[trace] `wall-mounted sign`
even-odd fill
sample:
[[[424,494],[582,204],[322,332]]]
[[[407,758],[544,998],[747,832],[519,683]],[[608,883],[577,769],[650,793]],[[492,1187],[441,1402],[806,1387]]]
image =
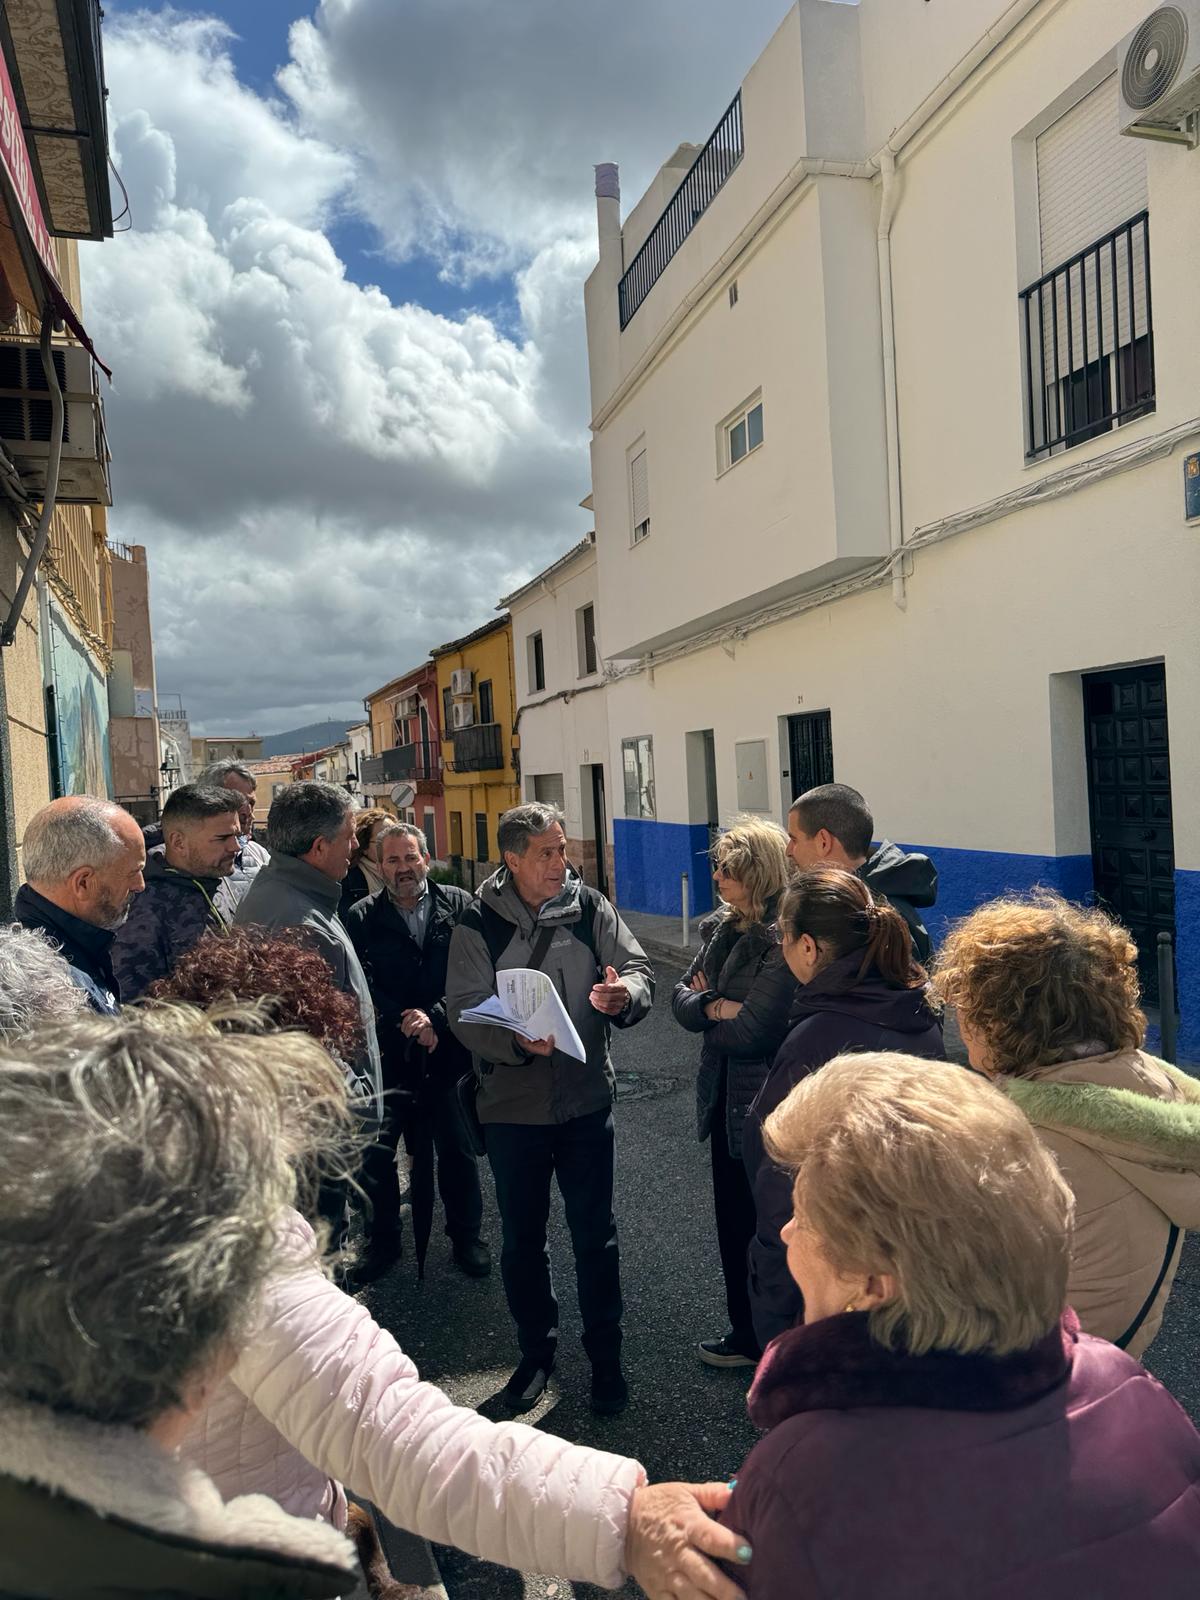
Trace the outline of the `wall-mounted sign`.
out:
[[[1200,518],[1200,453],[1193,453],[1184,459],[1185,515],[1188,520]]]

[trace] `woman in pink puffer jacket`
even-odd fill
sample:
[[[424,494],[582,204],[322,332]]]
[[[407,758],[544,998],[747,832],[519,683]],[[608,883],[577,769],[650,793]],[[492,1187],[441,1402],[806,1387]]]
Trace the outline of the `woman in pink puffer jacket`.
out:
[[[707,1518],[727,1500],[725,1486],[649,1485],[638,1462],[573,1444],[520,1423],[497,1424],[451,1402],[436,1386],[421,1381],[415,1365],[363,1307],[329,1282],[317,1268],[313,1232],[295,1212],[289,1214],[283,1248],[290,1263],[270,1283],[256,1332],[183,1443],[182,1453],[213,1478],[225,1499],[251,1492],[266,1493],[294,1515],[318,1517],[344,1528],[347,1508],[342,1483],[401,1528],[505,1566],[618,1588],[631,1573],[651,1597],[671,1595],[700,1600],[735,1600],[740,1591],[699,1553],[734,1562],[745,1559],[740,1539]]]

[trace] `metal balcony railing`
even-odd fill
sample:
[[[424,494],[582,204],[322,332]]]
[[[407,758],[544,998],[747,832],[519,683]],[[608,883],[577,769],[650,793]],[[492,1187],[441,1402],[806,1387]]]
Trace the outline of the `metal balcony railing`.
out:
[[[431,742],[415,742],[393,748],[376,755],[365,757],[360,762],[360,781],[365,784],[392,783],[406,780],[421,781],[436,780],[441,774],[436,746]]]
[[[1025,365],[1027,458],[1032,461],[1088,440],[1155,409],[1155,380],[1148,211],[1141,212],[1020,292]]]
[[[619,287],[620,328],[625,329],[687,236],[741,160],[745,149],[740,90],[669,202],[621,280]]]
[[[470,772],[502,769],[506,765],[501,725],[496,722],[478,725],[454,732],[452,737],[454,749],[452,768],[455,772]]]

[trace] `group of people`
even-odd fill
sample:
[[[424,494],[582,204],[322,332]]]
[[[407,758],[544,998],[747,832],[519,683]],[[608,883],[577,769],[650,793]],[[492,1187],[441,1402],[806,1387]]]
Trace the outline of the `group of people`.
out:
[[[355,813],[343,790],[299,783],[276,796],[257,857],[228,771],[177,793],[150,839],[118,806],[83,798],[55,801],[28,825],[15,925],[0,931],[0,1596],[338,1595],[353,1585],[348,1529],[374,1562],[355,1496],[410,1530],[505,1564],[615,1587],[631,1574],[651,1597],[902,1596],[1191,1595],[1200,1576],[1200,1434],[1135,1358],[1155,1337],[1186,1229],[1200,1226],[1200,1083],[1147,1055],[1132,943],[1106,916],[1047,895],[988,904],[948,931],[933,965],[921,914],[937,883],[927,860],[872,843],[873,818],[857,792],[833,784],[799,797],[783,830],[740,818],[713,845],[720,908],[672,999],[675,1018],[700,1038],[699,1135],[712,1141],[713,1194],[731,1327],[699,1348],[711,1366],[756,1365],[749,1414],[765,1435],[727,1485],[648,1484],[640,1463],[450,1405],[319,1260],[365,1192],[367,1277],[400,1249],[397,1148],[436,1154],[454,1262],[471,1277],[488,1272],[476,1151],[491,1165],[502,1228],[501,1270],[521,1357],[504,1393],[515,1414],[536,1403],[556,1362],[558,1319],[546,1238],[551,1185],[558,1182],[572,1238],[593,1408],[609,1414],[626,1404],[613,1172],[611,1029],[636,1025],[654,1003],[651,965],[617,911],[568,866],[561,815],[538,803],[514,808],[499,825],[503,865],[475,897],[434,880],[420,830],[387,816]],[[461,1019],[515,966],[545,972],[585,1046],[581,1063],[547,1039]],[[971,1070],[944,1061],[940,1006],[954,1006]]]

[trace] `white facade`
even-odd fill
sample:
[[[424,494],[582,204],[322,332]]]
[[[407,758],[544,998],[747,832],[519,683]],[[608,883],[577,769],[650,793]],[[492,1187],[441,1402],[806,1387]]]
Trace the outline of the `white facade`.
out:
[[[609,740],[594,536],[589,537],[499,605],[512,615],[522,798],[559,804],[564,811],[569,857],[589,882],[607,891],[611,882],[611,808],[620,802],[613,794],[608,761]]]
[[[1153,7],[1145,0],[961,0],[949,9],[915,0],[800,0],[741,87],[744,154],[621,331],[617,286],[655,222],[639,205],[623,248],[608,201],[600,199],[601,259],[587,286],[599,607],[606,620],[612,770],[652,762],[654,780],[614,797],[615,887],[620,904],[667,913],[678,907],[680,871],[689,870],[704,907],[706,826],[744,808],[782,817],[793,794],[829,771],[803,768],[808,738],[831,741],[833,776],[865,792],[881,834],[930,850],[942,873],[934,927],[998,891],[1046,882],[1078,896],[1102,887],[1092,867],[1122,876],[1129,922],[1144,945],[1174,919],[1185,1046],[1200,1049],[1200,748],[1188,736],[1200,706],[1200,527],[1184,518],[1185,458],[1200,450],[1200,305],[1193,283],[1200,246],[1200,151],[1116,137],[1116,47]],[[1144,275],[1145,229],[1122,233],[1115,285],[1105,244],[1099,291],[1074,278],[1074,355],[1048,325],[1064,276],[1042,293],[1048,327],[1026,339],[1020,292],[1063,264],[1060,241],[1094,224],[1080,250],[1130,219],[1116,211],[1141,193],[1148,212],[1153,341]],[[1092,436],[1041,450],[1057,406],[1094,404]],[[733,460],[727,425],[761,402],[761,443]],[[633,539],[630,462],[644,451],[649,529]],[[1147,873],[1144,917],[1131,878],[1140,859]],[[1079,318],[1091,312],[1086,358]],[[1109,427],[1106,407],[1131,414]]]

